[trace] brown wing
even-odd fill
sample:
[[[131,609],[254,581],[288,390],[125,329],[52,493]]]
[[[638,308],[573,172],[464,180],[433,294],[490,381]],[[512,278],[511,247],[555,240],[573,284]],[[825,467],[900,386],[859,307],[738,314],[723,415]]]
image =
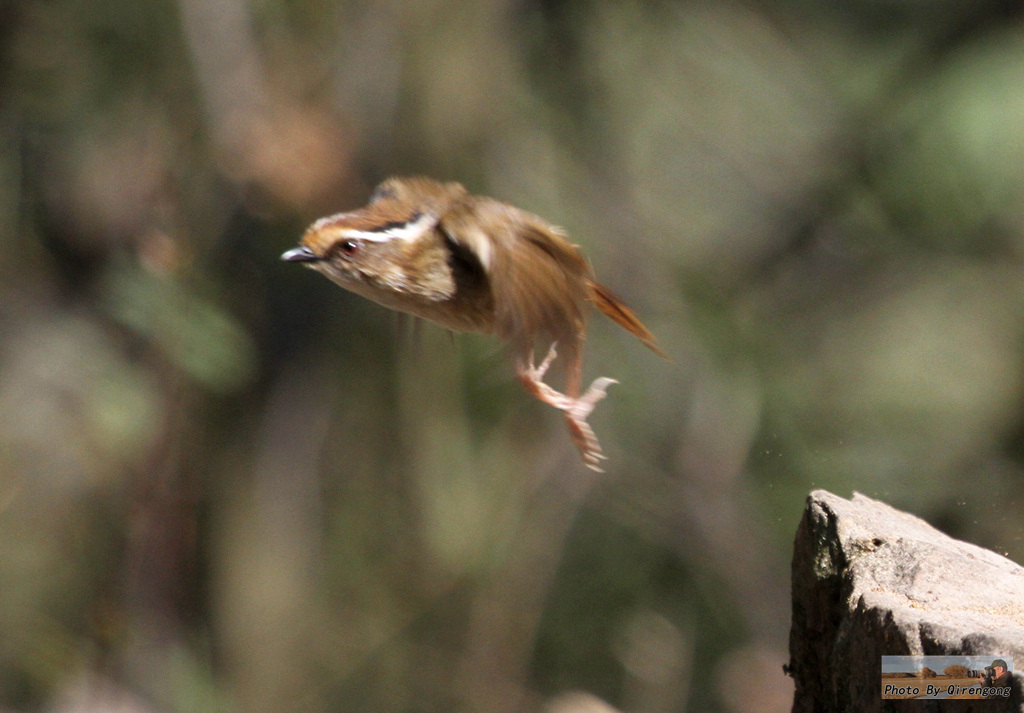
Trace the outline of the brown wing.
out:
[[[521,355],[528,354],[536,339],[545,336],[559,342],[563,352],[577,352],[581,346],[584,336],[584,310],[589,299],[587,282],[591,277],[589,265],[576,248],[563,237],[560,232],[536,216],[491,199],[473,197],[443,216],[441,227],[452,240],[469,249],[481,262],[489,279],[494,300],[496,334],[511,344],[514,351]]]
[[[569,242],[560,231],[536,216],[491,199],[468,197],[465,201],[444,216],[441,227],[453,241],[465,247],[479,259],[490,281],[495,311],[495,332],[510,344],[517,354],[528,355],[538,337],[546,336],[558,342],[569,364],[577,369],[585,335],[585,307],[588,302],[639,339],[654,352],[667,359],[653,335],[632,311],[612,292],[594,280],[591,268],[576,246]]]

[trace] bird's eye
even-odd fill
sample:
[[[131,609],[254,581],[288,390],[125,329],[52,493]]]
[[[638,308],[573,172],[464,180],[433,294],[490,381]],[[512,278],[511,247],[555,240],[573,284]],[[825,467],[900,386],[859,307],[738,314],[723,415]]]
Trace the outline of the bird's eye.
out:
[[[339,252],[346,257],[352,257],[359,251],[360,245],[358,241],[354,240],[344,240],[339,245]]]

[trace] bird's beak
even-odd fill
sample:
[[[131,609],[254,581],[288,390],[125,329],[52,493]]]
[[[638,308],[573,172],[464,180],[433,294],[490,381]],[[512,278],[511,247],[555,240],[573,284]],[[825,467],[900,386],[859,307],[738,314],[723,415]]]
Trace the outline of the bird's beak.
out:
[[[295,262],[313,262],[321,260],[309,247],[301,246],[290,250],[282,254],[280,259],[284,261]]]

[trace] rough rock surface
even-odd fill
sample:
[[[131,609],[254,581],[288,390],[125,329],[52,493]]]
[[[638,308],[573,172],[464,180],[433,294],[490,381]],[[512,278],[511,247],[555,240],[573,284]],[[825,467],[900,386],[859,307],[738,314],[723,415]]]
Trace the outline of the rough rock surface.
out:
[[[913,701],[881,699],[880,656],[885,655],[996,655],[1013,660],[1014,671],[1024,669],[1024,568],[994,552],[948,537],[920,519],[857,493],[850,501],[822,490],[811,493],[796,536],[792,572],[793,619],[790,640],[790,672],[796,683],[793,713],[856,711],[976,711],[980,713],[1021,712],[1021,678],[1016,674],[1010,700]]]

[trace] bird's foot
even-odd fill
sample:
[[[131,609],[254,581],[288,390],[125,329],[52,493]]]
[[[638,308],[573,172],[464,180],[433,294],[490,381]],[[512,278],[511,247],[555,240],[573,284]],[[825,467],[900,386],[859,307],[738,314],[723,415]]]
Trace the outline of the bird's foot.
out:
[[[521,381],[528,390],[541,401],[563,411],[572,439],[580,452],[585,465],[589,468],[598,472],[603,472],[599,465],[600,461],[606,459],[596,436],[586,419],[593,411],[597,403],[605,397],[607,387],[618,382],[612,378],[602,377],[596,379],[582,396],[575,397],[559,392],[544,382],[543,378],[557,355],[556,346],[553,343],[541,365],[535,366],[532,352],[526,366],[520,369],[519,374]]]

